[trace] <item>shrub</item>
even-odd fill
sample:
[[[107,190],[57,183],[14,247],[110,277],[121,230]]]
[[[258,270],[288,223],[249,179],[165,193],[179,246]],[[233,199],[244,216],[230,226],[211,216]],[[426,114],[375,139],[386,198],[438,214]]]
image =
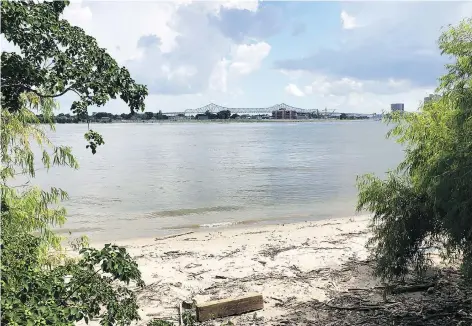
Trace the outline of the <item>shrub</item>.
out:
[[[371,225],[373,235],[369,243],[377,263],[375,273],[385,279],[394,279],[405,275],[412,268],[421,273],[428,265],[428,248],[434,245],[440,248],[443,257],[453,261],[460,261],[465,276],[472,277],[472,77],[472,19],[468,19],[444,32],[439,39],[439,46],[443,54],[448,55],[456,61],[446,66],[449,72],[441,78],[441,83],[437,90],[438,98],[428,103],[423,104],[418,112],[392,115],[387,122],[396,124],[388,136],[394,137],[405,149],[405,158],[395,171],[390,172],[384,181],[370,174],[358,178],[359,195],[358,210],[366,210],[374,214]]]

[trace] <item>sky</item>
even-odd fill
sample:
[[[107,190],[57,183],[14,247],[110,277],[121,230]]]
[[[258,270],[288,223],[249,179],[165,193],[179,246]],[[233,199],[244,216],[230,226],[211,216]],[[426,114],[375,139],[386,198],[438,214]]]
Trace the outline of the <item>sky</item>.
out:
[[[209,2],[185,0],[168,2],[154,1],[75,1],[65,10],[63,17],[92,35],[122,65],[127,67],[135,81],[148,85],[149,95],[146,100],[146,111],[157,112],[181,111],[200,107],[212,103],[228,107],[267,107],[281,103],[305,109],[329,109],[337,112],[378,113],[389,109],[391,103],[404,103],[407,111],[415,111],[423,98],[433,91],[448,59],[440,55],[437,44],[442,28],[472,15],[472,2],[405,2],[372,1],[368,2],[309,2],[213,1]],[[102,108],[90,110],[116,113],[129,112],[125,104],[116,99]],[[63,113],[68,110],[73,99],[72,95],[60,99]]]

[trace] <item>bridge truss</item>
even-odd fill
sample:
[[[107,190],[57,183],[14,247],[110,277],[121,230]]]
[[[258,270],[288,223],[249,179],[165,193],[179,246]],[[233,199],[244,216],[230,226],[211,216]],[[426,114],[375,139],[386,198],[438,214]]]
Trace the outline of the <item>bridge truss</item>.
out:
[[[307,110],[291,106],[284,103],[279,104],[268,107],[262,108],[231,108],[222,106],[212,103],[207,105],[196,109],[189,109],[185,110],[184,115],[192,115],[203,114],[208,111],[211,113],[217,113],[221,111],[229,110],[232,114],[236,114],[240,115],[245,114],[253,114],[257,115],[270,114],[274,111],[282,109],[289,110],[297,111],[299,113],[319,113],[318,109]]]

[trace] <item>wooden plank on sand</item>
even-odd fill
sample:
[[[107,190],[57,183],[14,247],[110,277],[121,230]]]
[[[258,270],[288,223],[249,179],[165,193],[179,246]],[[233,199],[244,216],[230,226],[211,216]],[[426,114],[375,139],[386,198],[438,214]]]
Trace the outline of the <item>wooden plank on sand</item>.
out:
[[[197,303],[196,308],[197,320],[200,322],[206,321],[212,319],[236,315],[263,309],[263,298],[262,294],[253,293],[241,297],[219,300],[203,303]]]

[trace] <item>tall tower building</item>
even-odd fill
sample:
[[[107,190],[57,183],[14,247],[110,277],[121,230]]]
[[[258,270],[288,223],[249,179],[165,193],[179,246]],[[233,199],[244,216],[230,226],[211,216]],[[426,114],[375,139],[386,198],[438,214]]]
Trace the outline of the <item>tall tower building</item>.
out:
[[[395,104],[391,104],[391,112],[404,112],[404,104],[402,103],[393,103]]]

